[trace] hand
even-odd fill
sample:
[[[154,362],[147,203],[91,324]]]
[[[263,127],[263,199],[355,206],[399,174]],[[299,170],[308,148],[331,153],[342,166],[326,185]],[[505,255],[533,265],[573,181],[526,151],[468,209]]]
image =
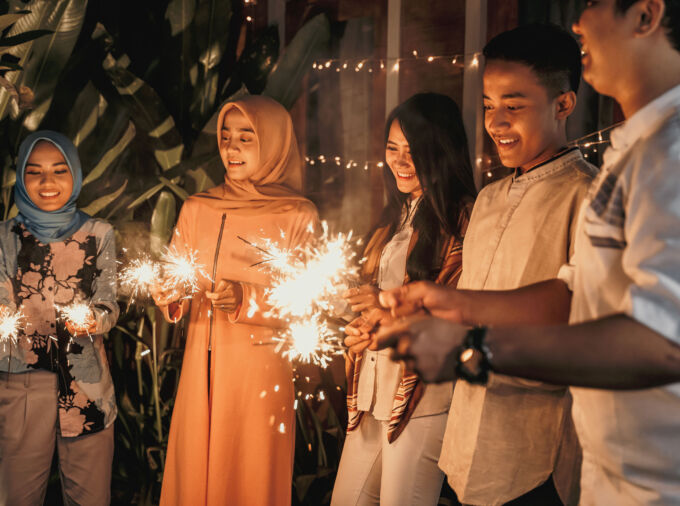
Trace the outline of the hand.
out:
[[[461,292],[453,288],[425,281],[417,281],[394,289],[381,292],[379,298],[382,306],[390,309],[393,317],[408,316],[425,309],[434,316],[458,323],[462,323]]]
[[[238,282],[222,279],[216,284],[214,292],[205,291],[205,293],[207,298],[211,301],[213,308],[219,309],[228,313],[232,313],[236,311],[242,303],[243,297],[243,291],[240,283]]]
[[[467,332],[467,328],[443,319],[420,315],[397,321],[380,329],[374,337],[370,349],[396,348],[391,359],[406,361],[427,382],[442,382],[455,380],[455,361],[457,351],[464,341]]]
[[[361,354],[371,343],[371,334],[378,326],[390,323],[392,319],[389,312],[383,309],[378,308],[374,308],[366,311],[361,315],[345,326],[345,332],[347,336],[344,341],[344,344],[349,347],[350,352],[357,354]]]
[[[151,294],[154,301],[158,306],[167,306],[173,303],[177,302],[183,297],[183,293],[175,287],[166,288],[164,284],[157,284],[151,288]]]
[[[84,337],[91,336],[96,333],[97,329],[96,321],[94,316],[95,315],[91,313],[88,317],[86,324],[83,326],[77,326],[70,321],[66,319],[65,326],[68,332],[74,337]]]
[[[378,297],[380,291],[377,287],[366,284],[359,287],[346,290],[343,294],[343,296],[350,305],[352,311],[358,313],[374,308],[380,308],[380,303]]]

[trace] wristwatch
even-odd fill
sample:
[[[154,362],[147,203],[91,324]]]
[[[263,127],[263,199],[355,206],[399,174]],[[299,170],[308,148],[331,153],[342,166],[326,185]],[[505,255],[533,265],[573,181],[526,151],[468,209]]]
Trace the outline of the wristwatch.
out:
[[[472,384],[477,384],[484,385],[488,382],[489,371],[493,369],[491,364],[492,354],[484,342],[487,332],[487,327],[483,326],[477,326],[468,330],[462,345],[459,349],[456,357],[455,370],[457,376]]]

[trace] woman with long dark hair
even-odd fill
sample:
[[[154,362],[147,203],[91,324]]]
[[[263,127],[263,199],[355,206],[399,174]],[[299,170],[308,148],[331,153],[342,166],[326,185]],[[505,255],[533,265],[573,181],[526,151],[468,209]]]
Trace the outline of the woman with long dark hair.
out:
[[[387,203],[366,247],[363,275],[366,284],[345,293],[353,311],[362,313],[346,327],[346,343],[351,346],[347,361],[348,394],[347,399],[349,419],[347,434],[331,504],[341,506],[372,504],[424,506],[437,503],[444,476],[437,465],[453,388],[452,383],[425,386],[413,372],[390,360],[388,351],[368,351],[369,335],[389,314],[380,308],[378,297],[380,290],[390,289],[414,280],[428,280],[455,286],[461,273],[463,237],[476,191],[474,185],[465,132],[459,108],[449,96],[433,93],[416,94],[393,110],[386,122],[384,175]]]

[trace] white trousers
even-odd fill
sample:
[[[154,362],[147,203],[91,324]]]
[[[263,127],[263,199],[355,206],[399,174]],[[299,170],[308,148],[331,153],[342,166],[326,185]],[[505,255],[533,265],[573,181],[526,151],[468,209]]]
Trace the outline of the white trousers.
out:
[[[375,420],[371,413],[365,413],[358,428],[348,433],[345,441],[330,506],[359,506],[372,505],[395,506],[435,506],[438,502],[444,477],[444,473],[437,467],[448,413],[412,418],[397,439],[390,445],[387,440],[387,422]]]
[[[42,506],[45,497],[55,445],[57,449],[64,505],[69,506],[107,506],[110,502],[112,461],[114,448],[113,425],[97,433],[71,438],[60,437],[57,430],[57,375],[44,370],[17,374],[0,373],[0,506]]]

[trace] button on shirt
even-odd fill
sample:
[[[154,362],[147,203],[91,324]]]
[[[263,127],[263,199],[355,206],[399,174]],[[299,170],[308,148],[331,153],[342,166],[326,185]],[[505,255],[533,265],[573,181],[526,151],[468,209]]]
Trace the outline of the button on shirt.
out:
[[[554,470],[558,449],[568,467],[574,460],[578,466],[578,447],[574,444],[561,451],[560,445],[568,419],[569,400],[565,388],[506,376],[492,374],[486,388],[459,381],[455,388],[439,464],[462,503],[475,504],[503,504],[542,484]],[[507,290],[555,278],[561,266],[571,255],[578,211],[597,170],[585,161],[578,149],[573,149],[525,173],[507,177],[484,188],[478,195],[463,244],[463,269],[458,288],[477,290]],[[572,486],[568,478],[560,488],[568,492]],[[568,472],[567,478],[573,477],[574,472]]]
[[[680,345],[680,85],[643,107],[611,134],[611,147],[605,152],[603,168],[581,210],[574,258],[559,274],[574,290],[569,321],[574,324],[615,314],[624,313]],[[572,388],[574,403],[573,415],[584,455],[582,479],[582,505],[616,504],[620,506],[644,504],[680,504],[680,382],[669,386],[624,392],[593,389]]]
[[[360,373],[358,391],[358,410],[372,412],[375,419],[386,421],[390,419],[395,395],[402,375],[402,368],[401,364],[390,359],[390,350],[383,350],[377,351],[366,350]],[[401,227],[384,247],[381,257],[378,275],[378,285],[381,290],[392,289],[403,285],[406,271],[406,265],[409,246],[413,232],[412,222],[419,199],[413,199],[410,203],[407,216],[403,217]]]

